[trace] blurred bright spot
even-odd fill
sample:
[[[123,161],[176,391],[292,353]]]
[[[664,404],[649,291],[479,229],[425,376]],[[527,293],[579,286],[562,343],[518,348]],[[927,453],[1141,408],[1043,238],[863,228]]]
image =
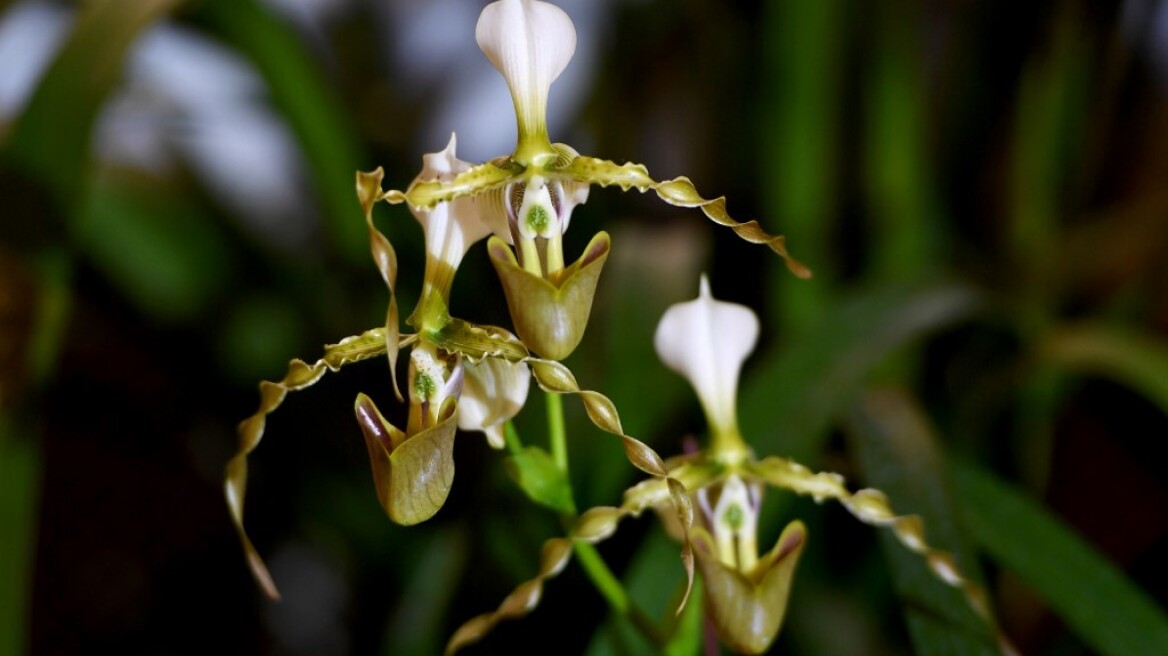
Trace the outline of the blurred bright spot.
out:
[[[31,95],[34,88],[60,46],[71,21],[71,12],[54,4],[32,1],[16,3],[0,16],[0,62],[5,62],[0,68],[0,121],[6,122],[18,115]]]

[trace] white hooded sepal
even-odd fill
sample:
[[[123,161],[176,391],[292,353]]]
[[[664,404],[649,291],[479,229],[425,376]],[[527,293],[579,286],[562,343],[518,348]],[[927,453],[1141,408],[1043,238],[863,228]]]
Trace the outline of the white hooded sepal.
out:
[[[512,95],[517,115],[521,145],[529,136],[540,135],[546,141],[546,106],[550,86],[566,67],[575,52],[576,32],[570,17],[557,6],[537,0],[500,0],[484,7],[476,27],[476,41],[493,66],[504,76]]]
[[[471,246],[492,232],[484,221],[478,201],[473,197],[464,197],[448,202],[440,203],[429,210],[410,209],[424,229],[428,256],[449,265],[451,271],[455,270]],[[423,155],[423,169],[413,182],[451,181],[460,173],[471,168],[471,163],[456,158],[456,135],[452,133],[450,141],[444,150]]]
[[[703,275],[697,300],[672,305],[664,314],[655,333],[654,344],[659,357],[671,369],[688,379],[695,390],[715,434],[737,433],[736,398],[738,379],[742,364],[755,346],[759,331],[758,317],[746,306],[717,300],[712,297],[707,278]]]
[[[499,358],[485,358],[476,364],[464,363],[464,377],[462,395],[460,399],[458,423],[460,429],[468,431],[480,431],[486,434],[489,443],[493,448],[500,449],[504,446],[503,424],[519,413],[525,403],[530,386],[531,374],[528,366],[521,362],[512,362]]]

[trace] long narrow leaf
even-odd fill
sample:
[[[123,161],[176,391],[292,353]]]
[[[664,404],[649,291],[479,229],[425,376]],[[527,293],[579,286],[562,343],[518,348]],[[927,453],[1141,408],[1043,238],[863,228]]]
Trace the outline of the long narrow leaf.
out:
[[[323,76],[319,65],[290,28],[255,0],[207,0],[200,5],[198,16],[208,19],[213,29],[227,39],[252,61],[266,80],[274,102],[280,109],[299,140],[312,172],[321,210],[331,236],[341,250],[356,261],[364,257],[367,250],[366,230],[360,220],[359,207],[353,192],[353,172],[365,164],[360,160],[360,149],[340,100]]]
[[[1104,656],[1127,656],[1133,654],[1168,654],[1168,618],[1150,597],[1124,575],[1122,571],[1091,547],[1087,542],[1036,502],[993,475],[972,465],[954,463],[953,480],[971,534],[993,558],[1025,580],[1084,642]]]
[[[779,455],[812,465],[832,422],[849,403],[860,386],[889,355],[922,336],[969,316],[979,303],[975,290],[960,284],[942,283],[925,286],[883,286],[860,293],[833,308],[821,319],[821,328],[796,343],[785,344],[756,363],[755,374],[746,380],[740,396],[741,430],[758,454]]]
[[[141,30],[176,7],[180,0],[98,0],[83,4],[71,35],[33,95],[21,117],[4,153],[7,159],[50,190],[61,208],[69,208],[78,198],[85,179],[84,172],[89,160],[90,133],[100,107],[121,78],[124,56]]]
[[[851,412],[849,437],[866,483],[884,491],[898,513],[917,513],[923,520],[926,535],[930,543],[951,553],[964,576],[977,579],[976,560],[965,539],[945,471],[943,455],[927,421],[906,393],[893,390],[868,392]],[[916,652],[922,654],[980,655],[997,653],[991,628],[972,611],[961,591],[944,584],[929,571],[921,557],[905,549],[894,536],[885,532],[879,537],[898,595],[901,599]]]
[[[1104,375],[1133,389],[1158,405],[1164,412],[1168,413],[1168,344],[1149,335],[1102,325],[1080,325],[1055,332],[1043,345],[1043,355],[1055,363],[1086,372]]]

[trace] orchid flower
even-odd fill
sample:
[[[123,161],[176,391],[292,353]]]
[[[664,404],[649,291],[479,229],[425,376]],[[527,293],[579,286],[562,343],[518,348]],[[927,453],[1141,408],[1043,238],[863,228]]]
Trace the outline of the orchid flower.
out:
[[[416,334],[401,336],[395,295],[397,256],[388,239],[373,224],[372,209],[385,195],[381,188],[382,170],[357,174],[357,193],[365,214],[372,256],[390,293],[385,325],[325,347],[325,355],[313,365],[294,359],[282,381],[261,383],[261,405],[254,415],[240,425],[240,447],[227,466],[225,486],[229,509],[254,575],[271,597],[279,596],[266,568],[244,531],[242,521],[248,456],[262,438],[267,415],[277,408],[288,393],[314,385],[324,374],[360,360],[386,354],[392,376],[400,349],[409,346],[408,420],[404,431],[389,423],[368,396],[360,394],[353,407],[368,448],[377,496],[388,516],[398,524],[409,525],[426,520],[443,507],[454,477],[453,444],[456,428],[484,432],[492,446],[501,447],[501,425],[523,407],[531,374],[523,360],[529,355],[525,345],[504,329],[473,324],[448,315],[449,296],[454,275],[469,246],[491,233],[483,221],[480,200],[467,197],[412,210],[425,232],[426,268],[419,302],[406,323],[418,330]],[[450,181],[470,166],[455,156],[456,140],[453,135],[446,149],[423,156],[423,169],[414,183]],[[400,401],[404,400],[394,379],[394,391]]]
[[[539,0],[498,0],[483,9],[476,30],[476,40],[489,61],[503,76],[511,92],[517,117],[518,141],[513,153],[467,170],[450,181],[416,182],[405,191],[392,193],[389,202],[406,202],[415,207],[424,207],[466,196],[490,195],[516,215],[521,231],[552,236],[558,220],[561,234],[566,227],[572,204],[585,200],[587,187],[594,184],[655,192],[663,201],[678,207],[699,207],[711,220],[731,228],[747,241],[766,245],[785,259],[788,266],[799,277],[810,277],[810,271],[788,256],[782,236],[770,236],[754,221],[741,223],[728,216],[724,198],[703,199],[687,177],[656,182],[642,164],[622,164],[580,155],[568,145],[552,143],[547,133],[546,108],[551,85],[566,67],[575,51],[576,33],[569,16],[556,6]],[[496,227],[496,234],[510,242],[507,232]],[[560,198],[560,213],[550,211]],[[532,217],[532,207],[544,208]]]
[[[724,198],[703,199],[687,177],[655,181],[642,164],[621,164],[582,155],[568,145],[551,142],[547,130],[546,112],[551,86],[568,65],[576,48],[576,30],[569,16],[555,5],[537,0],[498,0],[483,8],[474,35],[485,56],[502,75],[511,93],[517,122],[518,141],[513,152],[477,166],[451,168],[452,175],[419,177],[404,192],[393,190],[381,197],[389,203],[406,203],[418,214],[442,204],[471,198],[482,202],[481,219],[494,233],[487,250],[502,281],[517,334],[532,351],[548,359],[561,360],[573,351],[584,333],[598,276],[611,245],[608,235],[602,232],[595,236],[576,265],[566,266],[561,242],[575,206],[586,201],[591,185],[652,190],[664,201],[675,206],[701,209],[712,221],[729,227],[745,240],[766,245],[785,259],[790,270],[800,277],[809,277],[811,272],[788,255],[783,237],[767,234],[756,221],[739,222],[728,215]]]
[[[895,516],[884,494],[871,488],[850,493],[840,475],[828,472],[814,473],[795,461],[771,456],[758,460],[739,432],[735,405],[738,377],[745,357],[753,350],[758,332],[758,320],[750,308],[714,299],[703,275],[697,299],[670,307],[661,319],[653,341],[661,361],[692,383],[709,423],[711,438],[708,449],[668,460],[669,476],[681,482],[696,500],[701,521],[692,528],[689,538],[703,579],[707,612],[722,639],[739,653],[756,654],[767,651],[782,625],[796,565],[807,540],[806,528],[798,519],[789,523],[769,553],[759,555],[757,545],[758,516],[764,485],[812,497],[817,502],[834,498],[864,523],[890,527],[905,546],[923,557],[937,578],[963,591],[974,610],[993,626],[993,621],[978,585],[962,577],[950,555],[927,545],[919,516]],[[668,500],[668,491],[660,480],[647,480],[627,490],[622,510],[633,515]]]

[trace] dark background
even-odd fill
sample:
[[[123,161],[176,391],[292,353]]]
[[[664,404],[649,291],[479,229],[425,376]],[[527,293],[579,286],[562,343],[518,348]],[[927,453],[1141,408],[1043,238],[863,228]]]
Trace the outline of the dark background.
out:
[[[895,507],[924,514],[932,538],[987,584],[1004,629],[1025,654],[1122,653],[1124,634],[1148,654],[1164,639],[1168,544],[1168,301],[1168,5],[1162,2],[578,0],[562,4],[578,25],[578,56],[552,91],[550,135],[590,155],[645,163],[658,179],[687,174],[706,196],[726,194],[735,217],[757,218],[817,274],[797,281],[774,256],[703,219],[645,196],[597,188],[575,214],[566,249],[571,259],[599,228],[613,233],[613,249],[584,346],[568,362],[583,385],[608,393],[620,408],[626,429],[669,456],[704,426],[685,383],[655,361],[650,335],[665,306],[694,296],[699,272],[708,271],[716,296],[752,306],[764,333],[744,375],[739,414],[758,455],[787,455],[887,490]],[[553,514],[528,502],[478,434],[457,440],[455,489],[434,519],[411,529],[392,525],[378,507],[351,404],[360,391],[393,408],[384,360],[354,364],[285,402],[252,459],[246,523],[285,597],[272,605],[251,581],[222,497],[222,467],[235,449],[234,425],[255,410],[258,380],[279,378],[291,357],[316,358],[322,345],[379,325],[386,293],[368,254],[352,172],[385,166],[387,187],[403,188],[455,129],[462,158],[479,161],[509,152],[516,134],[507,89],[473,44],[479,1],[123,0],[117,3],[0,2],[0,564],[0,651],[39,653],[435,654],[461,622],[489,609],[535,571],[539,544],[562,531]],[[812,531],[776,654],[990,653],[983,631],[893,543],[840,510],[771,490],[761,546],[768,549],[781,521],[802,516]],[[474,653],[644,653],[574,564],[550,584],[532,617],[502,624]],[[601,550],[641,604],[664,617],[681,575],[673,546],[650,517],[627,521]],[[592,427],[568,399],[573,481],[581,506],[618,503],[621,490],[639,479],[613,439]],[[477,322],[510,325],[495,276],[480,245],[469,254],[454,285],[453,313]],[[403,207],[382,207],[376,217],[398,250],[402,309],[408,313],[422,281],[421,232]],[[526,442],[543,443],[541,395],[534,392],[518,426]],[[984,493],[981,474],[1029,504],[1019,516]]]

